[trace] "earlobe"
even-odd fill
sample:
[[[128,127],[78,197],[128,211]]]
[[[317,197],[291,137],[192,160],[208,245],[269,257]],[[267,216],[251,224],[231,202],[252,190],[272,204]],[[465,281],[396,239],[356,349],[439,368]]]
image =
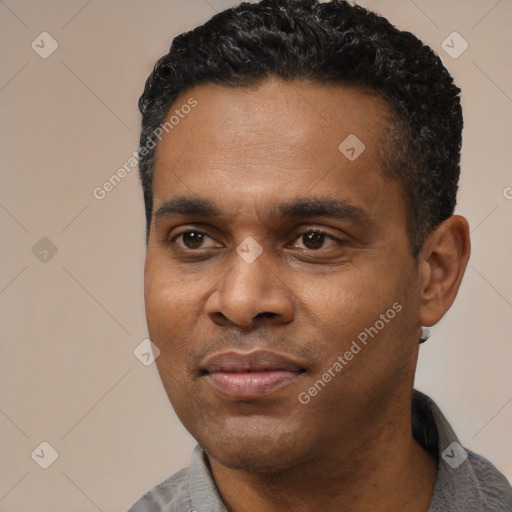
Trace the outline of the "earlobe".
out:
[[[454,215],[443,222],[433,231],[425,241],[423,248],[419,256],[421,296],[420,311],[418,323],[423,326],[431,326],[437,323],[451,306],[458,292],[470,255],[470,239],[468,222],[463,216]]]

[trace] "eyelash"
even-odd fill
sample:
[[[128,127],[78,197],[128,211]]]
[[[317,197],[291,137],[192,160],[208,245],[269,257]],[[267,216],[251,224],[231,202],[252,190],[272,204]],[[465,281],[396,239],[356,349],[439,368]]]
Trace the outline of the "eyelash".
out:
[[[298,234],[294,239],[294,241],[307,234],[315,234],[322,235],[331,240],[341,245],[346,245],[347,241],[342,239],[337,238],[327,232],[317,228],[310,228]],[[180,237],[188,233],[194,233],[202,235],[214,240],[215,239],[206,232],[194,229],[189,229],[179,233],[175,235],[170,239],[166,239],[166,244],[170,245],[174,245],[175,241]],[[197,249],[193,249],[180,247],[181,250],[188,251],[198,251],[202,248]],[[322,249],[306,249],[304,250],[309,250],[315,252]]]

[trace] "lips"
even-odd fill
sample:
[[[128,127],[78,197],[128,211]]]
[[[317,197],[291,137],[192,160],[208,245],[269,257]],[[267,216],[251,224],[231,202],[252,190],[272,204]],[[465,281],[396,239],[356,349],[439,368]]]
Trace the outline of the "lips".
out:
[[[226,397],[234,399],[254,399],[266,396],[291,383],[299,377],[305,370],[300,364],[287,356],[267,351],[256,351],[248,353],[242,353],[233,351],[213,355],[206,360],[202,368],[202,373],[216,390]]]

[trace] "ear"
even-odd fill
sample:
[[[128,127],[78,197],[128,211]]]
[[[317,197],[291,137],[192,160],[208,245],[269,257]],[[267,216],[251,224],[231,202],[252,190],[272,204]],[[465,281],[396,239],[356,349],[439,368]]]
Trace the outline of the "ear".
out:
[[[420,290],[421,294],[420,301],[419,324],[428,327],[437,323],[452,305],[456,296],[470,256],[470,239],[468,222],[463,216],[455,215],[442,222],[427,238],[418,257],[418,263],[420,270]]]

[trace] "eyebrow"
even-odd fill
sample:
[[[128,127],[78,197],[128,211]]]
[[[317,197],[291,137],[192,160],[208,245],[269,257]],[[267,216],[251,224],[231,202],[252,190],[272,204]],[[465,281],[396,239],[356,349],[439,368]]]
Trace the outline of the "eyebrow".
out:
[[[272,206],[267,216],[269,219],[286,218],[305,218],[310,219],[324,217],[339,220],[350,220],[358,223],[367,224],[371,222],[368,214],[361,208],[341,199],[314,197],[306,197],[283,202]],[[222,212],[213,201],[207,199],[182,196],[178,196],[163,203],[155,213],[156,221],[166,217],[179,216],[192,216],[208,218],[214,218],[223,216]]]
[[[323,198],[301,198],[281,203],[272,208],[271,212],[271,216],[288,218],[315,218],[324,217],[339,220],[350,220],[362,223],[369,223],[370,219],[367,213],[361,208],[354,205],[343,199]]]
[[[192,198],[183,196],[179,196],[163,203],[155,213],[156,221],[164,217],[177,216],[188,216],[211,217],[221,217],[221,212],[212,201],[200,198]]]

